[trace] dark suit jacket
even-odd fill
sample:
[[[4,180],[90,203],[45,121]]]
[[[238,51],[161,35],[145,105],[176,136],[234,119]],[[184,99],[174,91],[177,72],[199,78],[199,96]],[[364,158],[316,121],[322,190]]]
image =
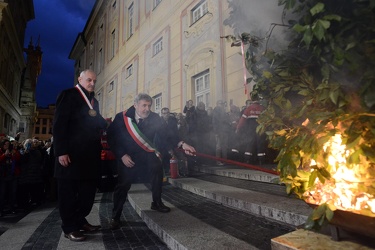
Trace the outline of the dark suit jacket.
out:
[[[107,132],[108,140],[111,150],[115,154],[117,159],[120,160],[123,155],[127,154],[131,156],[131,157],[144,151],[132,138],[126,128],[124,121],[123,112],[119,112],[116,116],[114,120],[108,128]],[[173,139],[169,138],[166,128],[165,123],[159,115],[153,112],[151,112],[149,116],[145,119],[144,119],[142,123],[138,124],[138,127],[143,134],[147,137],[150,142],[155,143],[156,139],[159,138],[158,142],[156,144],[157,149],[161,152],[165,150],[166,147],[171,147],[170,143],[175,147],[178,142],[178,138]],[[133,106],[126,111],[126,116],[131,118],[135,123],[135,109]]]
[[[100,161],[101,143],[101,130],[107,127],[107,122],[99,113],[99,108],[98,101],[93,96],[93,92],[91,95],[81,87],[90,101],[93,97],[94,99],[94,108],[98,114],[94,117],[89,115],[89,108],[79,91],[75,88],[68,89],[61,92],[57,99],[53,125],[54,151],[56,157],[66,154],[70,155],[71,163],[69,167],[62,167],[57,159],[55,163],[55,171],[54,175],[56,178],[81,180],[84,179],[97,179],[99,176]]]
[[[167,154],[169,150],[174,149],[179,141],[178,124],[178,122],[176,118],[172,115],[171,114],[166,122],[163,118],[163,120],[166,131],[165,137],[166,136],[165,144],[164,148],[167,150],[166,152],[162,151]],[[161,143],[163,143],[163,138],[157,139],[161,140]]]

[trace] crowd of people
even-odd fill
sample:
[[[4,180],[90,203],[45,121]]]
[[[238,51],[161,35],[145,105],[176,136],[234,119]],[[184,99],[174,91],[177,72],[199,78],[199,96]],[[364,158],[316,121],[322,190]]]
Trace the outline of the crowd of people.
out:
[[[0,218],[7,214],[15,214],[22,211],[27,211],[39,205],[47,200],[56,200],[56,187],[53,177],[54,159],[51,140],[44,142],[36,138],[30,138],[20,142],[20,132],[14,138],[4,134],[0,134]]]
[[[227,103],[222,100],[218,100],[214,108],[209,107],[206,109],[205,104],[201,102],[194,106],[193,101],[189,100],[184,108],[183,113],[170,113],[168,108],[162,108],[162,115],[166,121],[176,119],[178,132],[181,138],[191,144],[200,154],[196,157],[187,159],[189,166],[207,164],[225,165],[225,159],[238,161],[251,164],[260,165],[273,160],[273,156],[265,157],[269,150],[266,144],[266,139],[265,135],[259,135],[256,131],[258,117],[266,107],[255,95],[251,100],[247,100],[244,106],[240,108],[232,104],[227,111]],[[185,167],[183,155],[178,155],[179,161],[179,169],[181,175],[186,175],[188,170]],[[166,110],[169,117],[167,119],[164,114]],[[214,156],[216,160],[212,160],[214,157],[207,157],[204,155]],[[168,173],[168,167],[165,163],[165,169]]]

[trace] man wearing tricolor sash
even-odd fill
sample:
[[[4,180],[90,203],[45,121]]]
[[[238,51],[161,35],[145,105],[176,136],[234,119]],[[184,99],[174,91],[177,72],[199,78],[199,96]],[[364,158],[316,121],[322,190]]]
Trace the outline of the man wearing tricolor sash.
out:
[[[111,229],[117,229],[121,227],[120,218],[127,195],[132,183],[138,182],[141,178],[142,182],[147,177],[150,182],[152,190],[152,198],[151,209],[165,213],[170,211],[170,208],[164,205],[161,198],[162,188],[163,172],[160,149],[168,147],[167,143],[172,143],[174,147],[180,147],[188,154],[192,155],[195,151],[193,147],[180,140],[176,134],[173,138],[168,137],[165,124],[159,115],[151,111],[152,99],[148,94],[141,93],[136,96],[133,105],[126,111],[118,113],[107,131],[108,141],[111,149],[118,161],[118,182],[114,192],[113,199],[114,206],[112,212]],[[156,137],[159,143],[155,146]]]

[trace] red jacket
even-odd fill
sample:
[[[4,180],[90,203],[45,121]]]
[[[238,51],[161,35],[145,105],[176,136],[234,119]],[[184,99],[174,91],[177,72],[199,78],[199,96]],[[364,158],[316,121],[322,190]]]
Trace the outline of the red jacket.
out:
[[[253,101],[244,111],[241,117],[237,126],[237,131],[239,131],[245,124],[247,119],[257,119],[262,112],[263,112],[265,108],[259,102],[255,101]]]
[[[11,155],[7,156],[4,151],[0,149],[0,177],[18,176],[20,173],[20,169],[19,164],[21,156],[21,155],[18,150],[14,150],[14,149],[11,151]]]

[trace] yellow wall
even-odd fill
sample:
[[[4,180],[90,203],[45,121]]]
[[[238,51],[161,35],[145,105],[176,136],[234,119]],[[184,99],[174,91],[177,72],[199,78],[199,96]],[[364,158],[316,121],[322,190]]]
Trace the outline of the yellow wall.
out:
[[[108,1],[98,0],[83,32],[86,42],[84,53],[78,51],[71,57],[82,64],[76,63],[76,72],[90,67],[98,73],[98,79],[96,91],[101,97],[99,98],[101,110],[104,117],[111,117],[132,105],[134,97],[138,92],[145,92],[153,97],[161,94],[162,102],[161,107],[169,107],[172,112],[181,112],[187,100],[193,99],[196,106],[196,94],[193,82],[194,77],[209,69],[209,90],[210,98],[206,100],[207,106],[214,107],[217,100],[221,99],[241,107],[248,98],[244,90],[244,75],[240,47],[231,47],[229,42],[220,37],[233,34],[233,30],[229,27],[223,25],[223,21],[229,17],[230,10],[227,1],[217,0],[206,0],[209,11],[193,24],[192,19],[192,10],[203,2],[196,0],[185,1],[164,0],[154,8],[152,0],[115,0]],[[128,37],[129,16],[128,9],[132,4],[134,8],[133,35]],[[162,37],[162,51],[153,57],[153,45]],[[105,50],[103,69],[98,71],[100,45]],[[116,30],[115,55],[111,58],[112,30]],[[87,51],[92,40],[95,54],[90,56]],[[133,64],[133,75],[127,77],[127,68]],[[109,84],[114,81],[114,89],[109,92]]]

